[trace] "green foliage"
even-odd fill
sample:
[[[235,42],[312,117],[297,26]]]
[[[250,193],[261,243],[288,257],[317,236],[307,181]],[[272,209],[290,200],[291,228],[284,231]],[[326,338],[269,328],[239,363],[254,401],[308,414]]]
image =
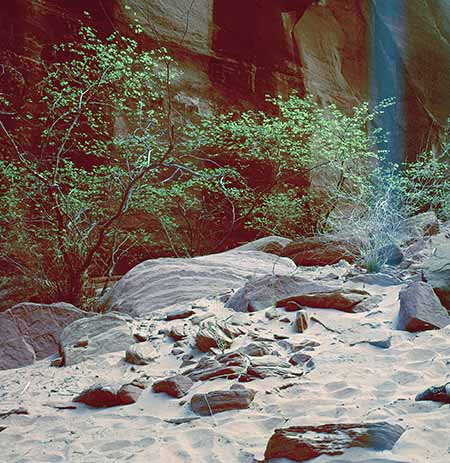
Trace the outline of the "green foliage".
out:
[[[326,226],[327,216],[335,206],[336,197],[353,196],[367,183],[368,168],[378,160],[378,152],[374,150],[368,132],[368,124],[373,120],[375,112],[370,112],[367,104],[356,107],[350,115],[345,114],[332,104],[323,109],[312,97],[302,99],[295,93],[286,99],[280,97],[267,99],[273,109],[271,113],[248,111],[240,115],[232,114],[221,115],[203,121],[202,125],[192,128],[189,149],[211,162],[235,172],[225,180],[224,188],[238,212],[239,219],[250,229],[261,232],[279,234],[293,238],[303,234],[311,234]]]
[[[399,165],[389,163],[385,160],[377,165],[367,177],[367,181],[360,191],[360,195],[354,198],[354,208],[337,206],[329,218],[329,224],[334,234],[359,243],[359,250],[355,260],[370,272],[380,271],[385,264],[383,253],[379,250],[388,245],[405,243],[404,223],[410,217],[427,210],[434,210],[439,219],[450,220],[450,170],[449,143],[445,139],[440,154],[429,152],[420,154],[416,161]]]
[[[118,244],[130,239],[120,228],[120,221],[133,204],[133,194],[145,175],[149,182],[158,181],[169,168],[163,165],[172,148],[171,137],[167,135],[168,103],[164,98],[172,75],[166,72],[171,60],[164,51],[142,51],[136,41],[116,33],[102,41],[90,27],[81,27],[77,41],[54,47],[53,61],[46,63],[42,79],[28,91],[26,98],[17,100],[14,94],[3,93],[0,110],[9,109],[8,119],[0,121],[3,159],[0,163],[0,174],[2,178],[0,231],[5,240],[2,244],[0,258],[16,271],[31,278],[55,282],[53,297],[76,301],[79,297],[82,275],[93,268],[102,274],[111,267]]]
[[[17,93],[13,84],[0,90],[0,233],[3,239],[0,248],[2,286],[9,274],[19,276],[19,286],[33,289],[31,294],[41,301],[65,300],[79,304],[83,279],[88,275],[110,275],[126,254],[129,266],[151,255],[191,256],[223,250],[246,240],[273,233],[291,238],[332,230],[365,237],[361,255],[367,266],[378,270],[377,251],[383,244],[395,241],[400,218],[431,206],[443,219],[450,218],[449,144],[439,159],[430,153],[422,155],[415,164],[380,169],[381,153],[374,142],[379,133],[368,130],[377,113],[393,103],[389,100],[373,111],[364,103],[347,115],[332,104],[324,108],[313,97],[268,98],[269,112],[249,111],[205,117],[187,127],[179,127],[181,118],[173,99],[174,63],[165,50],[143,50],[136,40],[116,33],[102,40],[92,28],[81,27],[78,40],[55,47],[51,58],[42,66],[33,85],[26,85],[20,70],[5,66],[11,82],[20,83],[22,91]]]

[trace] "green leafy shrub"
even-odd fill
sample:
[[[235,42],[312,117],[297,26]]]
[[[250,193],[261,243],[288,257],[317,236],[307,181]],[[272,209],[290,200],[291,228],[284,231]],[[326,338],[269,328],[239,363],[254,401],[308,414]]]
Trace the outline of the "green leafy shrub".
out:
[[[79,304],[83,277],[90,271],[105,273],[113,268],[120,253],[139,238],[123,229],[122,223],[135,206],[135,193],[144,183],[159,184],[171,176],[175,168],[174,141],[167,90],[172,76],[168,71],[171,60],[164,50],[142,51],[135,40],[116,33],[103,40],[90,27],[81,27],[77,41],[55,46],[53,58],[43,66],[41,79],[29,86],[26,97],[18,99],[14,93],[2,92],[0,110],[7,115],[0,120],[0,130],[2,159],[0,163],[1,187],[1,210],[0,229],[3,239],[0,252],[4,272],[33,279],[37,288],[40,280],[53,283],[41,296],[47,299],[60,299]]]
[[[339,201],[350,201],[368,181],[368,170],[378,161],[378,152],[374,147],[367,128],[376,113],[369,111],[367,103],[356,107],[350,115],[345,114],[333,105],[323,108],[312,97],[302,98],[294,93],[288,98],[268,98],[274,110],[270,113],[250,111],[239,114],[226,114],[204,120],[201,125],[192,128],[189,140],[189,149],[211,163],[234,172],[223,184],[236,216],[236,227],[240,225],[261,234],[273,233],[293,238],[326,228],[328,217]]]

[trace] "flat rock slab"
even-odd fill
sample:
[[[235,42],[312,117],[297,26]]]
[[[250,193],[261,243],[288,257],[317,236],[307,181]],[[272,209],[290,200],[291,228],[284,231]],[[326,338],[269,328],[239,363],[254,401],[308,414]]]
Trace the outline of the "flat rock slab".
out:
[[[104,408],[132,404],[136,402],[144,389],[144,386],[138,383],[128,383],[130,384],[118,385],[109,385],[97,384],[90,387],[81,392],[78,396],[73,399],[73,402],[83,403],[95,408]]]
[[[227,302],[225,307],[232,309],[239,312],[252,312],[267,309],[277,301],[283,299],[300,294],[309,293],[330,292],[337,288],[337,286],[309,280],[298,276],[288,275],[266,275],[249,282],[248,282],[233,295]]]
[[[379,286],[383,287],[396,286],[402,284],[402,281],[398,278],[394,276],[388,274],[380,273],[367,273],[365,274],[361,274],[353,277],[348,280],[347,284],[357,283],[358,284]]]
[[[135,342],[130,325],[126,317],[120,314],[110,313],[77,320],[65,328],[61,334],[60,341],[60,346],[61,354],[64,360],[64,366],[73,365],[106,353],[124,351],[128,349]]]
[[[450,324],[450,316],[447,311],[443,306],[430,285],[423,282],[413,282],[405,288],[401,290],[399,296],[400,302],[400,306],[397,329],[413,332],[424,331],[434,329],[440,329],[445,327]]]
[[[265,462],[277,458],[287,458],[297,462],[303,462],[324,455],[342,455],[346,449],[353,447],[360,447],[378,450],[391,450],[404,432],[403,427],[383,422],[362,424],[330,424],[315,426],[290,427],[276,430],[270,439],[265,452]]]
[[[78,319],[91,316],[90,314],[81,310],[70,304],[62,303],[48,304],[20,303],[0,314],[0,370],[22,367],[34,363],[34,361],[43,359],[58,352],[58,343],[61,331],[69,324]]]
[[[284,258],[258,251],[230,251],[219,254],[192,258],[163,258],[145,261],[132,269],[114,286],[108,298],[107,307],[112,310],[136,316],[144,316],[154,311],[176,304],[186,304],[204,297],[219,295],[233,288],[242,287],[248,280],[266,274],[286,274],[295,270],[295,264],[289,259]]]
[[[242,387],[237,388],[226,391],[214,391],[203,394],[195,394],[191,400],[191,407],[194,412],[199,415],[210,415],[231,410],[245,409],[249,407],[255,396],[256,391]]]
[[[342,290],[336,290],[325,292],[308,293],[299,294],[277,301],[276,306],[279,307],[284,307],[288,311],[295,311],[300,310],[303,306],[314,308],[334,309],[350,313],[354,313],[368,310],[363,306],[359,310],[358,305],[367,299],[371,295],[365,291],[354,289],[344,289]]]

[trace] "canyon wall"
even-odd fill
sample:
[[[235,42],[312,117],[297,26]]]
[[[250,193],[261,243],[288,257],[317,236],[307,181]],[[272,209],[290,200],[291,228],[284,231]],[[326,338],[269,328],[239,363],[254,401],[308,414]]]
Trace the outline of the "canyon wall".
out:
[[[178,101],[188,112],[263,106],[265,94],[286,93],[291,89],[314,94],[324,103],[333,102],[346,109],[361,101],[371,98],[382,84],[386,87],[382,96],[396,96],[397,104],[390,130],[405,140],[406,155],[411,158],[419,151],[436,143],[450,111],[450,1],[443,0],[321,0],[151,0],[10,0],[0,13],[0,37],[4,51],[11,50],[38,60],[47,53],[53,43],[64,39],[73,34],[85,10],[89,11],[94,25],[106,33],[118,28],[124,28],[136,18],[143,24],[148,45],[165,45],[174,55],[183,74],[178,83]],[[396,14],[384,7],[388,4],[398,6]]]

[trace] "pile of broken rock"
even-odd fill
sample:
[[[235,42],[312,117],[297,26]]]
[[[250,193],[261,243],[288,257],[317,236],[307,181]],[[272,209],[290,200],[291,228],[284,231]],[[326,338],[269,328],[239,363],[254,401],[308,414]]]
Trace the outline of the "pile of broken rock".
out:
[[[185,407],[184,415],[165,421],[178,425],[221,413],[260,407],[267,395],[283,395],[285,391],[301,389],[312,375],[328,368],[327,361],[322,359],[327,350],[343,344],[348,350],[357,345],[388,353],[394,342],[411,342],[423,332],[446,329],[450,322],[450,242],[445,230],[432,236],[415,236],[403,250],[403,262],[381,274],[366,274],[345,260],[342,242],[321,249],[312,239],[301,243],[290,243],[278,237],[269,237],[225,253],[188,259],[159,259],[143,262],[123,277],[107,296],[105,313],[88,313],[64,303],[48,305],[25,303],[17,305],[0,314],[0,371],[36,365],[42,370],[54,368],[67,369],[120,354],[118,361],[124,377],[99,376],[99,380],[73,395],[72,404],[60,408],[74,409],[79,406],[102,408],[140,403],[144,394],[161,394]],[[272,435],[265,446],[264,461],[279,458],[304,461],[323,455],[338,455],[356,447],[380,451],[392,450],[407,428],[400,420],[318,421],[307,425],[272,428]],[[449,384],[424,391],[430,384],[416,384],[416,400],[450,402]],[[14,426],[0,426],[2,435]],[[275,248],[280,256],[264,251]],[[333,249],[328,260],[325,249]]]

